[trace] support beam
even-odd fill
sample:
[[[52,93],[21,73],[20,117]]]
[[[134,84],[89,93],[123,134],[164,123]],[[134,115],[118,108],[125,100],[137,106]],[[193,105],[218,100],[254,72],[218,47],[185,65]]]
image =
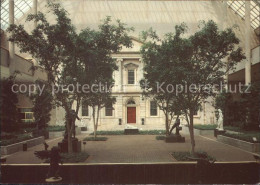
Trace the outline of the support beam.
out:
[[[250,44],[250,28],[251,30],[250,21],[250,0],[246,0],[248,1],[245,1],[245,33],[245,52],[246,56],[245,67],[245,84],[248,85],[251,83],[251,60],[250,51],[251,53]]]
[[[9,62],[10,74],[12,75],[15,70],[14,58],[15,56],[15,47],[13,42],[9,42]],[[14,24],[14,0],[9,0],[9,25]],[[13,33],[12,31],[11,36]]]
[[[33,3],[33,14],[37,14],[37,12],[38,0],[34,0]],[[37,26],[37,21],[35,21],[34,24],[34,28],[38,27]]]

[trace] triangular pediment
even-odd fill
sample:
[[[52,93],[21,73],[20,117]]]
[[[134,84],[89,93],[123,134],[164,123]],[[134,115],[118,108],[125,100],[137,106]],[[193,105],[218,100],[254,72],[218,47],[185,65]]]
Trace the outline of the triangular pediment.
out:
[[[131,37],[132,41],[133,44],[131,48],[128,48],[123,46],[120,52],[140,52],[141,47],[143,43],[141,41],[134,37]]]

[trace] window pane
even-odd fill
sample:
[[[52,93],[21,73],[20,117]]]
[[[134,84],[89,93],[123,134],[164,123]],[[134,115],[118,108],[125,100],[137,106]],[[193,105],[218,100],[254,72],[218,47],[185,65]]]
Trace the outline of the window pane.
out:
[[[156,101],[151,101],[150,104],[150,115],[153,116],[157,116],[157,106]]]
[[[89,116],[88,107],[88,105],[84,104],[82,106],[82,116]]]
[[[113,114],[113,109],[112,104],[108,106],[105,108],[105,116],[112,116]]]
[[[33,119],[33,113],[25,113],[25,119]]]
[[[134,84],[135,82],[135,77],[134,70],[128,70],[128,84]]]

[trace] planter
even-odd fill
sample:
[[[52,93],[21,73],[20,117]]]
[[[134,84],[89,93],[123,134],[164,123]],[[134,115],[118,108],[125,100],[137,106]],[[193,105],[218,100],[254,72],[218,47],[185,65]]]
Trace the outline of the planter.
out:
[[[185,142],[185,138],[180,135],[176,135],[175,134],[171,135],[165,137],[165,142],[168,143],[181,143]]]
[[[252,143],[244,141],[229,137],[220,135],[218,135],[217,138],[218,141],[234,146],[251,152],[256,152],[254,153],[260,152],[260,143]]]
[[[214,135],[214,130],[205,130],[195,129],[194,127],[194,135]],[[182,131],[179,133],[188,134],[189,134],[189,128],[186,126],[182,126]]]
[[[25,140],[25,141],[9,145],[5,146],[1,146],[1,155],[8,155],[16,152],[23,151],[25,148],[26,146],[26,149],[37,145],[45,143],[44,142],[44,137],[42,136],[28,140]]]
[[[55,132],[49,132],[49,138],[51,139],[61,137],[65,136],[64,135],[65,131],[59,131]]]
[[[221,135],[225,133],[227,131],[223,130],[214,129],[214,136],[217,137],[219,135]]]

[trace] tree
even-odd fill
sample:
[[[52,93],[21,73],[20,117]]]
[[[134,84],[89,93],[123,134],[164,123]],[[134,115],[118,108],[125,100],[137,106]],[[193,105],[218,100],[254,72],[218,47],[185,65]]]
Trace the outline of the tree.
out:
[[[144,91],[144,95],[153,98],[157,103],[159,107],[163,112],[165,116],[165,123],[166,135],[170,135],[172,130],[170,129],[171,123],[173,116],[177,115],[177,119],[182,112],[181,101],[178,97],[178,91],[182,89],[178,86],[181,82],[182,71],[178,68],[184,67],[182,65],[183,61],[189,59],[189,52],[190,48],[187,39],[180,38],[186,29],[186,26],[183,24],[175,27],[175,33],[169,33],[161,40],[156,33],[156,32],[151,29],[147,31],[143,32],[142,37],[144,43],[141,48],[141,52],[144,64],[144,78],[140,82],[141,87]]]
[[[100,90],[95,89],[91,92],[84,95],[84,99],[87,104],[92,108],[92,115],[94,127],[94,136],[96,139],[96,133],[98,126],[100,111],[104,107],[113,105],[115,102],[115,98],[111,97],[111,89],[114,84],[113,73],[117,68],[115,61],[111,56],[112,53],[116,53],[121,50],[122,46],[131,47],[132,43],[131,38],[126,34],[134,29],[132,28],[128,28],[122,23],[118,19],[115,25],[111,24],[111,18],[107,17],[101,25],[100,25],[98,30],[85,29],[78,35],[84,43],[87,48],[82,47],[80,50],[84,51],[82,56],[88,65],[85,73],[87,76],[85,77],[89,80],[88,84],[92,87],[99,84]]]
[[[36,93],[31,96],[30,98],[32,99],[33,105],[32,111],[34,112],[34,117],[37,129],[38,130],[44,129],[46,128],[48,123],[50,120],[50,116],[51,116],[50,112],[53,108],[53,97],[50,91],[50,89],[47,89],[41,92],[40,93],[38,87]],[[36,85],[41,87],[41,89],[45,86],[47,86],[46,83],[47,82],[39,81],[40,80],[36,81]]]
[[[12,91],[12,87],[14,83],[15,77],[16,75],[12,76],[9,76],[11,77],[5,79],[1,79],[1,94],[0,98],[1,110],[1,131],[8,132],[13,132],[19,130],[19,124],[21,121],[19,117],[19,112],[16,106],[16,105],[18,102],[18,98],[16,93]]]
[[[217,86],[224,82],[224,77],[230,70],[234,69],[235,65],[243,59],[245,58],[240,47],[238,47],[239,42],[240,42],[231,28],[221,31],[218,28],[217,24],[213,20],[206,22],[202,22],[200,30],[195,33],[188,38],[192,49],[190,52],[191,57],[183,61],[183,68],[181,68],[182,75],[182,79],[186,86],[189,88],[187,92],[183,92],[179,94],[181,99],[182,106],[186,108],[184,112],[189,128],[190,135],[191,139],[191,151],[193,155],[195,151],[195,144],[193,124],[193,116],[195,111],[199,109],[201,103],[205,102],[208,97],[214,96],[219,92],[215,91],[218,89]],[[224,60],[227,59],[227,62]]]
[[[38,23],[36,28],[31,33],[27,33],[22,25],[10,25],[8,31],[13,33],[10,38],[10,42],[15,42],[19,47],[21,52],[25,52],[31,54],[46,71],[48,76],[48,85],[45,89],[54,89],[53,93],[55,102],[57,106],[62,106],[66,112],[66,127],[68,143],[68,151],[72,153],[72,139],[73,127],[75,123],[75,118],[72,119],[73,115],[71,110],[74,102],[76,108],[75,112],[78,114],[79,107],[83,96],[88,96],[82,91],[78,91],[73,88],[80,84],[82,85],[98,83],[98,78],[95,77],[100,75],[101,71],[97,71],[100,69],[106,70],[103,64],[107,64],[111,65],[112,61],[110,56],[111,52],[120,50],[122,45],[131,46],[130,38],[127,36],[128,28],[118,20],[116,25],[111,25],[111,19],[107,18],[97,31],[86,29],[77,34],[75,29],[70,20],[66,11],[59,4],[49,3],[48,2],[47,7],[56,18],[56,23],[51,25],[46,19],[44,14],[40,12],[35,15],[30,15],[27,17],[27,21],[35,21]],[[37,67],[32,68],[36,69]]]

